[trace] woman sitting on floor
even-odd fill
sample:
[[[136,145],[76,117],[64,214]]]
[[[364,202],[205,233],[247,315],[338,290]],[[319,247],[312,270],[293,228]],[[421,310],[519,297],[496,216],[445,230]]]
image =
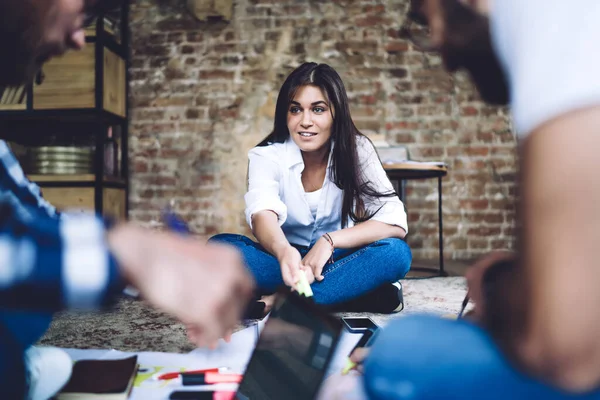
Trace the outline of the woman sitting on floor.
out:
[[[337,306],[349,311],[393,312],[401,310],[399,280],[409,271],[412,257],[410,249],[403,239],[407,232],[407,217],[404,206],[396,195],[371,142],[355,127],[350,114],[347,95],[342,80],[336,71],[325,64],[305,63],[292,72],[285,81],[278,95],[273,132],[249,152],[248,191],[245,196],[247,221],[259,243],[244,236],[231,234],[219,234],[210,240],[229,243],[240,249],[261,293],[268,294],[284,283],[294,288],[302,271],[306,273],[317,303]]]

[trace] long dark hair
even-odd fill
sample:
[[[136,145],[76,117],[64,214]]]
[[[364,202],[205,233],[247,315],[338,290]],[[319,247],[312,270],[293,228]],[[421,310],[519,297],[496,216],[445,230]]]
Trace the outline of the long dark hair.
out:
[[[365,199],[396,196],[395,192],[380,193],[373,186],[371,182],[365,181],[359,167],[357,148],[357,136],[366,137],[356,127],[351,117],[346,90],[339,74],[332,68],[326,64],[304,63],[293,71],[287,78],[281,88],[277,99],[274,124],[274,130],[257,146],[265,146],[275,143],[283,143],[291,136],[287,126],[287,116],[290,103],[294,98],[299,88],[310,85],[320,88],[329,102],[333,118],[331,137],[335,143],[332,156],[332,167],[330,171],[330,180],[343,191],[342,214],[342,228],[346,227],[349,218],[356,223],[368,220],[377,212],[370,213],[365,210],[364,203]]]

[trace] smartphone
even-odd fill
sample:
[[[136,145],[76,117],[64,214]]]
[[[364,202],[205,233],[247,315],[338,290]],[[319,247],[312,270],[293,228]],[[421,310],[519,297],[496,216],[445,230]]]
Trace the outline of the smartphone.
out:
[[[363,333],[369,330],[374,331],[378,329],[378,327],[370,318],[366,317],[359,317],[355,318],[347,317],[342,317],[342,321],[348,331],[352,333]]]

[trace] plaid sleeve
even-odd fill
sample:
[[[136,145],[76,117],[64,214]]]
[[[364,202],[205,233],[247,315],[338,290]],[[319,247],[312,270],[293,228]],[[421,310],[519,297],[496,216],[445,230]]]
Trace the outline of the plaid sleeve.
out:
[[[58,310],[65,308],[94,309],[107,304],[123,287],[115,260],[111,255],[107,247],[104,223],[93,215],[79,215],[65,219],[49,218],[41,213],[35,218],[20,218],[21,213],[9,202],[4,201],[0,205],[0,307],[17,309]]]
[[[8,191],[19,200],[20,203],[37,208],[49,216],[54,217],[58,216],[57,210],[48,202],[42,196],[39,186],[27,179],[19,163],[13,154],[5,141],[0,140],[0,189],[3,191]]]

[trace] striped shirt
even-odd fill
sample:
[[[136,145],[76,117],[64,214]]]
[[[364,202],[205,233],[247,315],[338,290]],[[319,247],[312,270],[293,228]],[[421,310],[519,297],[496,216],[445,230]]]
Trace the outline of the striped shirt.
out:
[[[95,216],[82,214],[74,215],[59,214],[53,206],[43,199],[39,187],[26,178],[21,167],[5,142],[0,140],[0,307],[12,309],[57,310],[65,308],[93,309],[103,305],[122,289],[121,281],[116,262],[108,250],[105,224],[102,219]]]

